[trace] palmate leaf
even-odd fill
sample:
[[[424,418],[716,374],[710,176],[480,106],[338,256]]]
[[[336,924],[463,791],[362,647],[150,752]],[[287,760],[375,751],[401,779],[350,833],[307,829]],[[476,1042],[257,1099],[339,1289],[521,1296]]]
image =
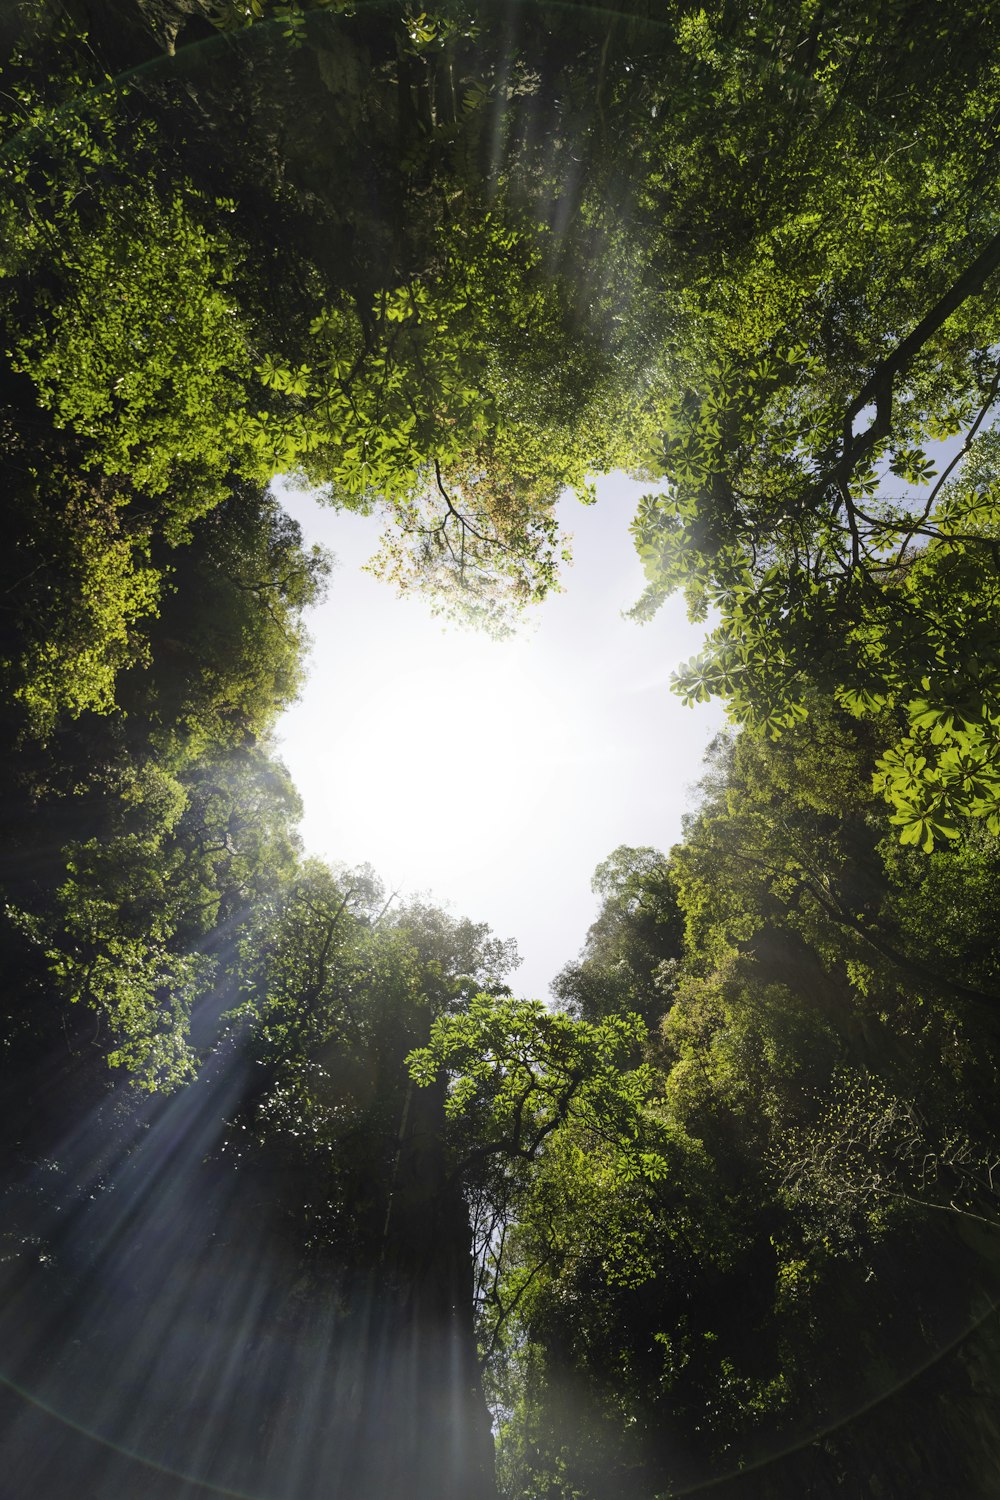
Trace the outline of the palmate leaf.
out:
[[[709,655],[701,654],[682,664],[671,676],[671,686],[681,697],[685,705],[690,707],[699,702],[707,702],[720,692],[727,677],[717,660]]]
[[[929,482],[936,474],[935,466],[921,448],[898,449],[890,462],[890,471],[910,483],[921,484]]]
[[[916,814],[898,813],[890,816],[890,822],[900,828],[900,842],[905,845],[919,845],[923,852],[928,854],[932,852],[938,839],[943,838],[953,841],[959,839],[959,828],[953,823],[949,823]]]

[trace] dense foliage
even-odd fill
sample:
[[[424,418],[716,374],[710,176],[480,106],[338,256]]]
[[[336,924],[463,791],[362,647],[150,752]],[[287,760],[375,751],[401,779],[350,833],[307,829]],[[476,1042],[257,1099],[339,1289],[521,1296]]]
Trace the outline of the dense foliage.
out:
[[[22,0],[0,23],[0,415],[6,527],[0,569],[0,949],[4,973],[0,1428],[11,1495],[342,1497],[352,1500],[657,1500],[697,1492],[747,1500],[999,1493],[1000,1117],[998,1113],[1000,793],[997,597],[997,19],[978,4],[668,3],[653,22],[636,7],[441,4],[431,12],[259,0]],[[300,805],[270,735],[301,683],[307,619],[331,572],[268,489],[280,472],[387,524],[375,571],[499,632],[559,582],[558,495],[624,466],[655,484],[632,528],[650,581],[640,616],[678,587],[710,629],[704,655],[678,675],[689,699],[722,694],[742,728],[713,745],[697,807],[673,850],[619,847],[593,876],[601,908],[581,954],[555,977],[553,1008],[510,992],[516,949],[479,924],[385,892],[373,872],[310,860],[296,831]]]
[[[859,1494],[905,1496],[928,1484],[968,1496],[994,1494],[999,1456],[993,1424],[975,1405],[995,1356],[995,1302],[1000,1223],[996,1193],[996,932],[991,897],[1000,851],[993,835],[979,829],[931,857],[898,846],[868,785],[875,737],[844,713],[812,704],[810,718],[775,744],[750,731],[717,745],[700,808],[669,857],[621,848],[597,874],[605,902],[581,961],[563,972],[558,991],[579,1019],[551,1020],[590,1044],[599,1007],[632,1049],[617,1062],[614,1087],[591,1101],[595,1062],[576,1062],[576,1091],[561,1083],[570,1053],[558,1034],[506,1024],[507,1057],[485,1028],[471,1047],[463,1030],[441,1021],[431,1033],[464,1107],[453,1150],[474,1157],[485,1107],[493,1130],[509,1128],[504,1094],[529,1068],[539,1093],[523,1142],[534,1168],[508,1168],[501,1188],[490,1187],[504,1230],[491,1238],[481,1316],[502,1421],[499,1454],[507,1494],[660,1496],[706,1485],[711,1493],[761,1496]]]

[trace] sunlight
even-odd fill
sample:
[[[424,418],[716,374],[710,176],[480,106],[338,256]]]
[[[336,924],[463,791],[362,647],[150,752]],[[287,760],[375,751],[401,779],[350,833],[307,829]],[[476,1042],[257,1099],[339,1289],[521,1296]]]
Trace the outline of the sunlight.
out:
[[[410,8],[307,0],[11,0],[0,28],[0,407],[5,533],[0,559],[0,954],[5,1000],[0,1092],[0,1500],[596,1500],[1000,1497],[998,1280],[1000,1005],[1000,6],[800,5],[466,4]]]
[[[452,881],[456,873],[511,857],[522,823],[540,818],[555,793],[594,759],[594,751],[572,743],[572,722],[558,687],[544,682],[532,660],[531,641],[499,643],[452,633],[442,636],[433,654],[405,650],[404,666],[375,677],[353,702],[351,713],[333,730],[326,750],[338,773],[313,815],[331,829],[352,823],[354,807],[363,809],[363,828],[374,865],[393,869],[408,884],[423,878]]]
[[[475,920],[487,919],[500,937],[515,936],[525,961],[514,982],[527,993],[544,996],[555,973],[578,952],[595,912],[591,872],[619,843],[656,844],[666,849],[675,841],[705,747],[723,721],[718,704],[686,709],[668,687],[671,671],[698,647],[702,627],[688,624],[681,599],[675,599],[647,626],[621,616],[643,591],[643,573],[627,528],[642,486],[619,475],[600,482],[598,505],[586,509],[567,497],[559,506],[564,527],[573,534],[573,564],[564,572],[563,589],[535,609],[518,637],[498,642],[472,630],[442,626],[421,599],[395,597],[392,588],[360,571],[378,542],[378,522],[324,508],[311,495],[279,486],[280,500],[303,527],[306,541],[324,544],[337,558],[327,600],[309,618],[313,644],[306,687],[278,725],[279,749],[304,800],[303,834],[309,851],[353,865],[369,862],[393,891],[423,891]]]

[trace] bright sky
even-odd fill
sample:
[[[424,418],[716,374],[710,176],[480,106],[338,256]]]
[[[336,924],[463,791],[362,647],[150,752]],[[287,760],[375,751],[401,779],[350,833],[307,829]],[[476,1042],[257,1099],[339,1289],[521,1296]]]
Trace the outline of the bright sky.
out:
[[[688,624],[681,600],[672,600],[652,623],[640,626],[620,616],[640,595],[644,578],[627,529],[643,486],[616,476],[600,484],[595,508],[562,501],[562,523],[574,536],[574,564],[564,575],[564,590],[535,611],[521,637],[501,643],[435,620],[424,601],[397,598],[392,588],[359,571],[376,546],[378,522],[322,507],[309,495],[282,489],[282,501],[302,526],[306,541],[323,543],[337,558],[327,600],[310,617],[313,650],[304,694],[278,724],[279,749],[302,795],[306,849],[331,861],[372,864],[390,890],[426,894],[457,915],[488,922],[498,937],[515,937],[524,963],[511,979],[517,993],[545,998],[554,974],[579,952],[598,907],[589,884],[596,864],[621,843],[668,847],[676,841],[705,747],[723,721],[717,705],[686,709],[667,687],[671,670],[697,650],[704,629]]]

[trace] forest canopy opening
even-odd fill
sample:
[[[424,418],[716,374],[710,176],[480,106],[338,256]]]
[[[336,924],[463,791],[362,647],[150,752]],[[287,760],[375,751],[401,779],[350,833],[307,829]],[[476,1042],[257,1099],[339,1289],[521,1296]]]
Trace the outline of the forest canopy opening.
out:
[[[221,1493],[271,1500],[659,1500],[699,1491],[733,1500],[946,1495],[992,1500],[1000,1485],[993,1399],[1000,1384],[996,887],[1000,854],[999,397],[1000,19],[982,4],[668,3],[653,25],[639,7],[448,1],[432,10],[252,0],[21,0],[0,22],[0,386],[5,542],[0,558],[2,1079],[0,1411],[6,1482],[17,1497],[180,1500]],[[581,823],[600,828],[607,781],[633,777],[649,821],[593,850],[562,836],[599,905],[577,959],[552,964],[554,1004],[520,992],[517,944],[480,921],[468,869],[456,875],[476,920],[413,895],[448,823],[466,826],[471,868],[514,844],[537,925],[552,928],[564,891],[537,887],[549,801],[573,791],[554,761],[573,698],[596,698],[600,676],[620,677],[612,730],[580,734]],[[300,797],[273,737],[302,687],[309,620],[345,586],[276,477],[316,493],[332,522],[380,527],[377,574],[399,594],[386,672],[365,669],[367,615],[347,605],[328,652],[342,671],[314,740],[329,798],[361,803],[375,844],[396,792],[428,807],[402,892],[341,847],[318,859],[302,844]],[[594,607],[562,616],[587,665],[557,668],[509,633],[524,616],[557,619],[570,502],[604,549],[605,594],[622,608],[603,525],[630,535],[646,586],[633,613],[665,646],[645,680],[728,713],[684,822],[669,730],[644,768],[629,748],[632,694]],[[430,697],[436,667],[407,637],[414,602],[487,631],[485,645],[456,636],[443,701]],[[375,791],[323,754],[351,718]],[[528,693],[518,728],[504,717],[505,679]],[[687,607],[695,637],[683,666],[674,597]],[[625,473],[641,487],[627,508],[606,476]]]

